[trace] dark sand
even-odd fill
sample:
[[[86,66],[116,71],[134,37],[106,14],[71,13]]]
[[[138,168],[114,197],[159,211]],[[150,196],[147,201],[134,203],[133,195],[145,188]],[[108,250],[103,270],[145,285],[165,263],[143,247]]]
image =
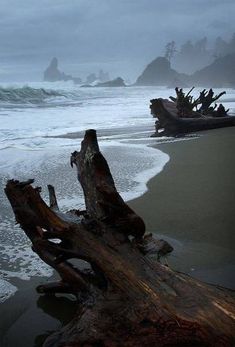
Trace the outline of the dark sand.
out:
[[[156,147],[170,155],[170,160],[162,172],[151,180],[148,184],[149,191],[141,197],[130,202],[130,206],[145,220],[148,231],[158,233],[164,238],[169,237],[177,240],[172,240],[175,250],[168,260],[170,265],[208,282],[216,283],[235,289],[235,254],[234,250],[235,240],[235,128],[225,128],[203,133],[196,139],[185,141],[161,144]]]
[[[235,176],[235,162],[234,158],[235,146],[235,128],[216,130],[201,134],[199,138],[185,141],[160,144],[156,147],[170,155],[170,160],[162,172],[151,180],[148,185],[149,191],[139,198],[130,202],[131,207],[146,221],[147,231],[154,232],[159,236],[170,241],[174,247],[174,251],[168,258],[169,265],[175,269],[187,272],[194,276],[211,283],[216,283],[235,289],[234,276],[235,263],[234,248],[235,218],[234,208],[235,204],[235,192],[233,180]],[[35,292],[36,285],[50,279],[38,278],[28,282],[20,281],[16,284],[19,289],[15,295],[0,306],[0,347],[39,347],[47,335],[67,322],[71,317],[77,305],[65,298],[41,297]]]
[[[57,276],[53,276],[53,279],[43,278],[33,278],[28,282],[16,279],[13,283],[19,288],[15,295],[0,305],[0,347],[41,347],[47,336],[69,322],[75,313],[77,308],[76,302],[74,297],[70,295],[52,296],[42,296],[37,293],[35,289],[38,285],[52,280]]]

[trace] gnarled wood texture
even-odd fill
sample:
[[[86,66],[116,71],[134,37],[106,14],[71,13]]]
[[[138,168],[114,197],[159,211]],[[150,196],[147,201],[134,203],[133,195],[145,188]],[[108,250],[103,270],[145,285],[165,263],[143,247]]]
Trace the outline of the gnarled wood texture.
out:
[[[176,103],[172,102],[167,99],[158,98],[151,100],[151,106],[150,104],[151,113],[159,119],[156,123],[156,133],[152,136],[175,136],[199,131],[219,128],[226,127],[235,126],[235,117],[231,116],[219,117],[214,117],[199,115],[196,117],[194,110],[191,117],[179,117],[177,108]]]
[[[38,288],[39,293],[67,292],[76,294],[80,305],[76,315],[68,325],[48,338],[44,343],[44,347],[82,347],[101,346],[106,347],[181,346],[203,346],[232,347],[235,341],[235,299],[232,291],[203,283],[184,274],[176,272],[159,262],[157,257],[150,256],[155,252],[159,256],[173,250],[166,242],[154,241],[152,235],[145,235],[144,222],[125,203],[117,192],[107,163],[99,150],[95,130],[88,130],[85,135],[80,152],[74,152],[71,157],[71,164],[77,166],[78,178],[83,188],[87,211],[72,210],[65,215],[59,211],[53,187],[49,187],[51,207],[47,206],[40,196],[40,189],[31,187],[31,182],[8,181],[5,191],[12,206],[17,221],[30,239],[34,250],[44,261],[55,269],[61,277],[61,282],[43,285]],[[74,258],[85,260],[90,264],[90,271],[85,271],[73,266],[70,260]],[[61,243],[54,243],[53,239],[59,239]]]
[[[212,88],[207,91],[205,89],[201,91],[199,96],[196,100],[191,94],[192,90],[193,92],[194,87],[189,90],[187,94],[181,88],[175,87],[176,97],[168,97],[176,104],[177,112],[178,117],[187,118],[195,118],[193,117],[199,118],[204,115],[208,115],[212,117],[223,117],[227,116],[229,109],[225,110],[224,106],[221,103],[218,108],[215,102],[222,96],[227,93],[224,91],[217,95],[216,96]],[[196,111],[192,109],[196,109],[197,113]]]

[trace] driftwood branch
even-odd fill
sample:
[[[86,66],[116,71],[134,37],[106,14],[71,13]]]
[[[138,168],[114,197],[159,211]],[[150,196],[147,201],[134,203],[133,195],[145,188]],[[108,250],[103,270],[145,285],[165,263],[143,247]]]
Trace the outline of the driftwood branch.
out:
[[[191,88],[187,94],[185,94],[182,88],[175,87],[176,97],[169,96],[169,99],[174,102],[177,110],[177,114],[179,118],[199,118],[204,115],[208,115],[211,117],[226,117],[229,110],[226,111],[222,104],[220,104],[219,108],[221,109],[217,110],[217,104],[210,106],[217,100],[227,92],[223,91],[217,95],[214,95],[214,91],[211,89],[208,91],[205,89],[201,91],[199,97],[195,100],[191,93],[195,87]]]
[[[179,117],[177,107],[175,102],[170,101],[166,99],[159,98],[151,100],[150,110],[153,116],[158,118],[156,125],[156,133],[152,136],[176,136],[199,131],[227,127],[235,126],[235,117],[226,115],[225,117],[223,113],[227,113],[222,105],[219,106],[216,112],[217,116],[206,116],[198,113],[193,110],[190,116],[184,117]]]
[[[211,89],[207,92],[205,89],[200,93],[199,102],[201,105],[200,109],[199,107],[199,112],[202,114],[206,115],[210,114],[215,116],[219,116],[216,113],[216,104],[215,107],[210,106],[222,96],[227,93],[224,91],[222,92],[217,95],[214,95],[214,91]],[[222,116],[226,116],[227,111],[220,115]]]
[[[86,211],[81,212],[74,210],[66,214],[58,210],[54,189],[50,187],[50,208],[41,198],[40,189],[32,187],[32,180],[26,182],[8,181],[5,191],[13,209],[17,221],[31,241],[33,249],[41,259],[54,268],[60,275],[61,281],[38,287],[38,291],[45,294],[70,292],[77,295],[80,305],[78,312],[70,323],[45,341],[44,347],[84,346],[123,347],[164,346],[233,346],[235,339],[235,301],[233,292],[222,288],[203,283],[188,276],[174,271],[159,262],[159,257],[172,251],[172,247],[164,241],[157,240],[150,234],[145,234],[144,222],[123,200],[117,191],[107,163],[99,150],[95,131],[89,129],[86,133],[80,152],[74,152],[71,157],[71,164],[76,166],[79,180],[84,191]],[[85,260],[89,266],[86,271],[79,266],[79,260]],[[74,257],[78,260],[77,265],[73,263]]]

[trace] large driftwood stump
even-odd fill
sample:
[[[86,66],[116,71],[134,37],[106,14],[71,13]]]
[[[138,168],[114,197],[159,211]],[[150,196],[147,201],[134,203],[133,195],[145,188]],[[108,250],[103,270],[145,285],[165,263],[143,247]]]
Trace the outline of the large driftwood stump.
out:
[[[169,97],[175,104],[177,109],[177,113],[179,117],[184,118],[192,118],[196,117],[197,118],[202,117],[202,115],[208,115],[211,117],[226,117],[228,113],[229,109],[225,110],[224,106],[221,103],[218,108],[215,102],[222,96],[227,93],[224,91],[215,96],[215,94],[212,88],[207,91],[205,89],[201,91],[199,97],[195,100],[191,93],[195,87],[191,88],[187,94],[181,88],[175,87],[176,97]]]
[[[84,191],[86,211],[73,210],[64,215],[59,211],[53,187],[49,187],[51,206],[47,206],[40,196],[40,189],[31,187],[32,180],[27,182],[9,181],[5,190],[18,222],[31,241],[33,249],[44,261],[55,269],[61,277],[61,282],[40,286],[37,290],[41,293],[67,292],[76,294],[80,305],[77,314],[69,324],[46,340],[44,347],[88,347],[95,346],[100,347],[187,346],[233,346],[235,339],[235,306],[234,293],[229,290],[203,283],[184,274],[172,271],[169,267],[163,265],[155,258],[149,256],[155,246],[159,256],[172,250],[169,244],[154,241],[151,235],[145,236],[145,224],[125,203],[117,192],[107,163],[99,150],[95,131],[89,129],[86,133],[80,152],[74,152],[71,157],[71,164],[77,166],[78,178]],[[90,271],[84,271],[72,265],[71,260],[75,258],[84,260],[90,264]],[[55,239],[59,239],[61,243],[54,243]]]
[[[215,117],[210,115],[204,116],[195,111],[191,111],[191,114],[186,117],[179,117],[176,103],[165,99],[160,98],[151,100],[150,110],[153,116],[158,118],[158,121],[156,123],[156,133],[152,136],[176,136],[198,131],[214,129],[218,128],[235,126],[235,117],[226,115],[226,116]]]

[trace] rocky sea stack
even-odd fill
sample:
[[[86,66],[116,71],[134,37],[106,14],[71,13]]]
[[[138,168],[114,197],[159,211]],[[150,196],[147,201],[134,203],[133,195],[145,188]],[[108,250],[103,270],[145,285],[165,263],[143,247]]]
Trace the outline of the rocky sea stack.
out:
[[[75,83],[80,83],[82,82],[80,78],[78,77],[74,77],[70,75],[68,75],[58,69],[58,59],[55,57],[54,57],[47,68],[44,73],[44,81],[52,82],[61,81],[67,81],[71,80]]]
[[[117,77],[117,78],[112,80],[101,83],[99,83],[95,86],[100,87],[124,87],[126,86],[124,81],[121,77]]]
[[[150,64],[147,65],[143,72],[138,78],[136,82],[136,85],[148,86],[154,85],[152,86],[159,85],[168,85],[172,84],[175,80],[180,81],[184,81],[186,76],[186,75],[178,73],[178,72],[171,68],[170,62],[164,57],[157,57],[157,58],[153,60]]]

